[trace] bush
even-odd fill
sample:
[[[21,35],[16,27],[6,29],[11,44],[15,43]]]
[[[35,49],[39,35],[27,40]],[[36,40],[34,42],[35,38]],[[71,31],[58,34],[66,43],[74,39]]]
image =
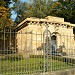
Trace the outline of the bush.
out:
[[[0,59],[1,60],[5,60],[5,56],[2,56],[1,54]]]
[[[0,50],[0,54],[13,54],[16,53],[12,50]]]
[[[71,58],[67,58],[65,57],[52,55],[52,59],[60,61],[67,63],[70,63],[75,64],[75,59]],[[30,58],[44,58],[44,55],[30,55]],[[50,58],[50,55],[48,55],[48,58]]]
[[[1,61],[2,60],[6,60],[17,61],[23,59],[23,56],[22,55],[14,54],[10,54],[8,55],[0,56]]]
[[[44,58],[44,55],[30,55],[30,58]]]
[[[68,63],[70,63],[75,64],[75,59],[71,58],[61,57],[63,56],[59,57],[61,56],[52,56],[52,59],[62,61]]]

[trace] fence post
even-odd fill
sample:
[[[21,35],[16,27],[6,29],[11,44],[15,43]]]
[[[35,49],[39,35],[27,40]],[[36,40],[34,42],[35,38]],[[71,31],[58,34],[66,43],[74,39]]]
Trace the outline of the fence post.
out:
[[[50,70],[52,73],[52,56],[51,43],[51,33],[48,29],[49,25],[48,27],[48,24],[45,24],[46,29],[43,34],[43,38],[44,48],[44,75],[46,71],[47,72],[49,68],[48,69],[49,66],[49,62],[48,64],[49,60],[49,54],[50,56]]]

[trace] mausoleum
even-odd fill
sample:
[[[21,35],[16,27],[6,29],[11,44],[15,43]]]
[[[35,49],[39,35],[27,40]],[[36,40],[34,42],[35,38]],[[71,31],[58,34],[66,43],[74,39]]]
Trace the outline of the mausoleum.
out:
[[[18,53],[22,54],[26,57],[29,57],[31,55],[43,55],[46,42],[46,38],[47,40],[47,41],[51,44],[47,46],[51,49],[48,50],[51,50],[55,52],[65,52],[66,54],[73,53],[75,52],[75,37],[74,32],[75,28],[75,24],[71,24],[70,22],[66,22],[65,23],[64,18],[56,17],[52,16],[48,16],[44,18],[39,18],[33,17],[27,18],[24,20],[19,24],[15,27],[15,31],[17,31],[16,39],[17,41],[17,45]],[[48,34],[46,34],[46,31],[48,31]]]

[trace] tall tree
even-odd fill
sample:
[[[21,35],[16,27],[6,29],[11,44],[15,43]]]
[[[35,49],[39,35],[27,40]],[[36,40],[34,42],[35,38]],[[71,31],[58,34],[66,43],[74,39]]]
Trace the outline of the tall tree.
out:
[[[30,2],[26,3],[25,1],[24,3],[19,0],[18,0],[14,3],[14,7],[13,7],[15,12],[17,13],[17,16],[15,21],[17,24],[23,20],[24,19],[28,17],[34,17],[43,18],[50,14],[50,11],[49,11],[51,7],[52,3],[52,0],[30,0]]]
[[[66,20],[64,21],[70,21],[71,23],[75,23],[75,19],[74,21],[75,17],[75,0],[59,0],[55,2],[52,7],[51,14],[55,16],[62,17]]]
[[[10,27],[10,26],[12,22],[12,20],[10,18],[11,15],[9,5],[8,7],[9,2],[8,5],[6,0],[1,0],[0,3],[0,31],[3,31],[5,27],[6,28]],[[9,0],[9,1],[10,1],[11,0]]]
[[[13,12],[14,10],[16,15],[17,13],[17,18],[16,16],[15,23],[17,24],[21,22],[22,20],[26,18],[25,13],[26,11],[27,13],[26,6],[27,8],[27,3],[25,2],[21,2],[21,0],[12,0],[14,1],[13,8],[12,6]]]
[[[2,0],[0,1],[0,54],[4,53],[5,50],[5,47],[7,47],[9,43],[8,44],[6,44],[9,41],[9,34],[6,34],[4,33],[4,31],[9,31],[12,23],[12,21],[10,17],[11,16],[11,12],[10,12],[11,11],[9,7],[9,5],[11,0]],[[5,34],[5,37],[4,34]],[[5,46],[6,45],[6,46]]]

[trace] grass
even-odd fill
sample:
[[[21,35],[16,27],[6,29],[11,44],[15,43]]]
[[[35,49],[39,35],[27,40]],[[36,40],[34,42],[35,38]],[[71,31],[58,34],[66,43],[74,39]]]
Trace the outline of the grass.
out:
[[[15,75],[21,75],[26,74],[39,73],[44,72],[44,58],[42,57],[43,58],[38,57],[32,58],[34,57],[28,58],[23,58],[20,56],[18,56],[14,58],[15,57],[11,55],[11,56],[6,57],[5,55],[5,57],[3,56],[1,60],[0,58],[0,74],[3,75],[12,75],[10,74]],[[60,70],[62,70],[73,67],[74,66],[75,68],[75,65],[71,64],[72,63],[68,64],[66,63],[61,61],[55,60],[52,59],[52,66],[51,63],[50,59],[47,60],[48,62],[47,61],[48,65],[47,64],[48,68],[47,71],[50,71],[51,70],[51,66],[53,71]]]

